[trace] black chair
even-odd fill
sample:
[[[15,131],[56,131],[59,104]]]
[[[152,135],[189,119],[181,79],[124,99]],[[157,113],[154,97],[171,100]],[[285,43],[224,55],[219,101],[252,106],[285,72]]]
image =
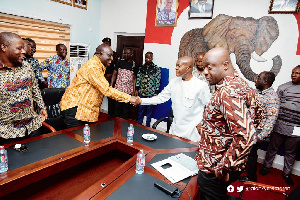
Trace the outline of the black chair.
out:
[[[171,109],[168,117],[165,117],[158,120],[152,125],[152,128],[155,129],[157,128],[158,124],[162,122],[163,121],[167,120],[167,131],[165,132],[169,133],[170,127],[173,121],[174,116],[173,113],[172,109]]]
[[[65,88],[46,88],[42,90],[41,89],[41,93],[48,113],[48,119],[43,122],[43,126],[41,129],[41,133],[43,134],[51,132],[59,131],[60,130],[65,129],[65,126],[62,114],[61,113],[60,106],[60,102],[63,95],[65,91]]]

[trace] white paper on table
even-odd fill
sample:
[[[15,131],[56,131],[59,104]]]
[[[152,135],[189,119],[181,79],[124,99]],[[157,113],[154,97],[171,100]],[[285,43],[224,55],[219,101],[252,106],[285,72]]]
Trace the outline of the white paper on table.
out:
[[[152,166],[168,179],[170,181],[173,183],[175,183],[184,179],[188,177],[193,175],[193,172],[192,172],[184,167],[178,163],[170,159],[164,159],[164,160],[153,163]],[[170,164],[172,166],[170,167],[165,170],[162,166],[166,164]]]
[[[295,136],[296,136],[300,137],[300,127],[296,127],[295,125],[292,135]]]

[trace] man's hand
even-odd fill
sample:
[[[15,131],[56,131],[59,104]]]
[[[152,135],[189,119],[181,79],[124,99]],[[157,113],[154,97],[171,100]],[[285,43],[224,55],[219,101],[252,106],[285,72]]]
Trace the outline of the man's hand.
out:
[[[47,111],[45,107],[44,110],[43,108],[40,112],[41,121],[44,122],[48,117]]]
[[[137,106],[141,104],[141,100],[140,97],[135,96],[131,96],[130,101],[130,103],[134,105],[135,106]]]

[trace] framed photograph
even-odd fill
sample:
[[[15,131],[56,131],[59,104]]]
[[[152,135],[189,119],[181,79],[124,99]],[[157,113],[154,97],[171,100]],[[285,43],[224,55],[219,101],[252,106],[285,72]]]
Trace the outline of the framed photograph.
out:
[[[271,0],[270,3],[270,5],[268,13],[271,14],[297,14],[299,10],[299,0]]]
[[[76,7],[84,9],[88,10],[87,9],[87,1],[89,0],[73,0],[73,6]]]
[[[189,19],[196,18],[211,19],[213,15],[213,12],[214,0],[190,0],[190,6],[189,15]]]
[[[156,27],[171,26],[175,27],[177,23],[178,9],[178,1],[180,0],[157,0],[156,11],[155,25]]]
[[[72,1],[74,0],[50,0],[53,1],[65,4],[73,6],[72,5],[73,2]]]

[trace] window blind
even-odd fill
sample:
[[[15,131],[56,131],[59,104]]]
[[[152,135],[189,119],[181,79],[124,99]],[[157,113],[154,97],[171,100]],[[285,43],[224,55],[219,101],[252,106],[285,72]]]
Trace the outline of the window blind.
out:
[[[56,51],[55,46],[60,43],[66,44],[69,53],[70,31],[70,26],[62,24],[40,20],[28,18],[28,17],[17,16],[3,13],[0,13],[0,32],[11,32],[15,33],[19,35],[23,38],[29,38],[33,39],[36,43],[36,51],[35,56],[40,62],[51,56],[56,55]]]

